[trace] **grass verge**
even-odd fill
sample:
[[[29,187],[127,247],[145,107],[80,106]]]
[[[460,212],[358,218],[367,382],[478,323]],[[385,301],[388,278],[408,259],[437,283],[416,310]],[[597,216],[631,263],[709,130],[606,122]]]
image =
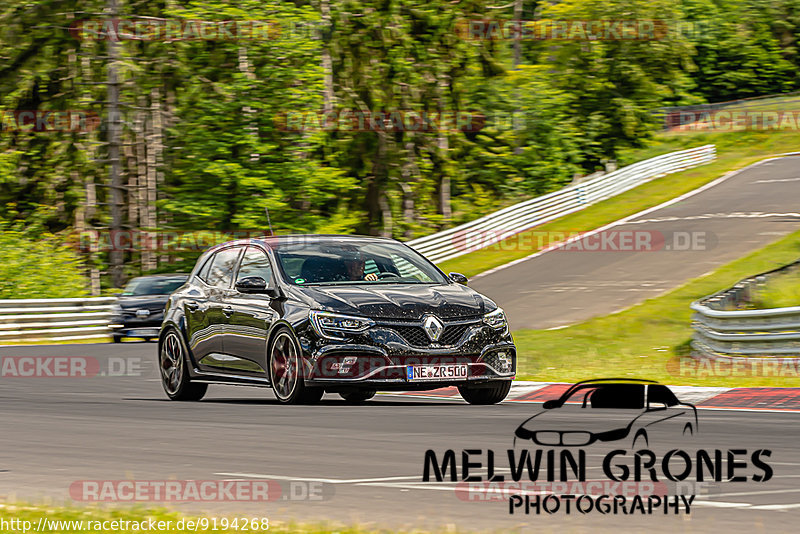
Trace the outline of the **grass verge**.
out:
[[[750,308],[757,309],[763,309],[800,306],[800,271],[795,270],[769,279],[764,285],[758,288],[755,299]]]
[[[438,265],[444,272],[461,272],[469,277],[532,254],[547,245],[542,238],[544,232],[559,235],[592,230],[689,192],[711,181],[728,172],[739,169],[772,155],[800,150],[800,131],[745,131],[743,132],[707,133],[690,132],[661,134],[654,139],[649,147],[624,154],[620,163],[625,165],[662,154],[706,144],[715,144],[717,148],[717,160],[701,167],[665,176],[642,185],[627,192],[591,206],[581,211],[536,227],[485,249],[477,251],[443,262]]]
[[[519,379],[565,382],[602,377],[631,377],[651,379],[675,385],[742,387],[759,386],[784,387],[800,387],[800,378],[785,369],[775,370],[774,376],[711,376],[707,373],[683,374],[676,368],[676,359],[689,353],[691,311],[689,306],[692,301],[731,286],[741,279],[756,273],[767,271],[795,261],[800,257],[800,230],[751,254],[726,265],[705,276],[695,279],[664,295],[647,300],[626,310],[557,330],[522,330],[514,332],[519,354]]]

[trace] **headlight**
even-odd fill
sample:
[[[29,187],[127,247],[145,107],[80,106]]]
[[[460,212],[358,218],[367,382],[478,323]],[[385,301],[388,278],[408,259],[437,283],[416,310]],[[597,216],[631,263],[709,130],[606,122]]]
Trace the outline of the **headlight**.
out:
[[[484,323],[492,328],[497,329],[506,329],[508,325],[504,312],[501,307],[489,313],[484,315],[483,320]]]
[[[314,329],[320,336],[331,339],[342,339],[348,334],[359,334],[375,324],[373,320],[366,318],[343,315],[322,311],[310,311],[309,316],[310,320]]]

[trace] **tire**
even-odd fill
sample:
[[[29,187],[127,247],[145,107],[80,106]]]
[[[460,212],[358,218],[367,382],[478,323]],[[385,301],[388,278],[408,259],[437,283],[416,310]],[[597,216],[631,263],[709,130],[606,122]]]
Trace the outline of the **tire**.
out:
[[[366,389],[362,390],[357,390],[346,392],[341,392],[340,395],[346,402],[354,404],[364,402],[373,398],[376,394],[376,390],[369,390]]]
[[[281,326],[272,337],[268,349],[268,369],[269,379],[276,397],[281,404],[314,404],[320,401],[324,393],[324,388],[311,388],[306,386],[302,374],[302,361],[301,350],[290,330]]]
[[[112,337],[113,343],[121,343],[122,341],[122,336],[120,335],[113,335]]]
[[[207,391],[208,385],[203,383],[195,383],[191,382],[186,364],[187,360],[187,351],[179,333],[171,328],[164,337],[159,355],[159,366],[162,385],[168,397],[175,401],[199,401]]]
[[[458,387],[459,392],[466,402],[473,405],[490,405],[499,403],[506,398],[511,388],[511,380],[505,380],[501,381],[491,381],[488,386],[474,387],[466,385]]]

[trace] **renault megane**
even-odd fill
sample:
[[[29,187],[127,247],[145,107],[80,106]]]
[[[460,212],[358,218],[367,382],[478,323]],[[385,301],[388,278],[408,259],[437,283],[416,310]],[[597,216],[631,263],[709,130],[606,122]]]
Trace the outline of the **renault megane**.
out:
[[[392,239],[366,237],[301,235],[228,242],[209,249],[199,259],[186,284],[173,293],[168,300],[159,338],[159,359],[163,388],[172,400],[199,400],[212,383],[271,386],[279,402],[290,404],[318,402],[325,392],[338,393],[349,402],[362,402],[374,396],[377,390],[423,390],[456,385],[465,401],[474,404],[495,404],[507,397],[516,368],[516,351],[503,310],[488,298],[465,286],[467,278],[457,273],[445,274],[412,248]]]

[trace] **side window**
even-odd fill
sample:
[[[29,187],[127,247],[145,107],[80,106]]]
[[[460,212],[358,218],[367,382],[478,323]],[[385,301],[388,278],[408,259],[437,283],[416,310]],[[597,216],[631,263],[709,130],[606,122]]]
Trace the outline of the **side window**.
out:
[[[680,403],[672,392],[666,386],[660,385],[650,385],[648,393],[648,400],[649,404],[663,404],[667,406],[674,406]]]
[[[258,276],[264,279],[267,283],[268,287],[272,285],[272,271],[269,260],[264,251],[256,247],[250,247],[247,248],[242,260],[237,277],[237,281],[250,276]]]
[[[206,279],[206,283],[210,285],[222,288],[229,288],[231,283],[238,258],[241,251],[241,247],[234,247],[217,252],[214,259]]]
[[[204,264],[198,272],[196,276],[205,282],[207,282],[208,276],[209,271],[212,263],[213,263],[214,255],[211,255],[206,259]]]

